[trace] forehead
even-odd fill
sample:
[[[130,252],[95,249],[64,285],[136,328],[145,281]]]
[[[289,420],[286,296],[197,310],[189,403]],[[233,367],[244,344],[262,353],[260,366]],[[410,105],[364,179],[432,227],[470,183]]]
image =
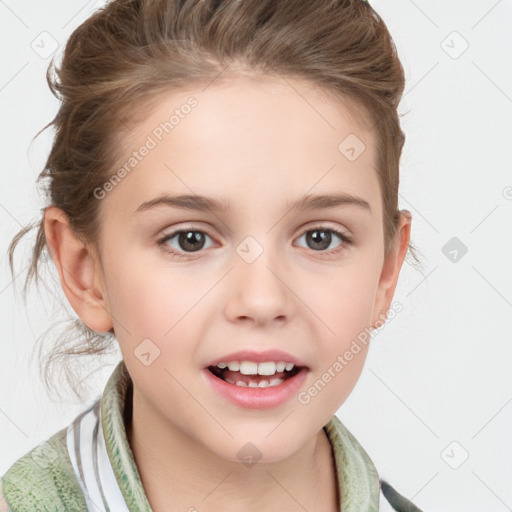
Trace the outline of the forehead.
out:
[[[159,94],[149,99],[147,107],[143,109],[144,119],[131,134],[135,136],[141,132],[146,132],[171,114],[184,108],[192,96],[198,105],[190,110],[190,115],[180,116],[179,124],[183,126],[181,131],[186,130],[186,123],[181,123],[190,117],[194,119],[194,132],[201,136],[198,130],[202,128],[206,131],[228,132],[232,140],[239,138],[250,144],[245,132],[239,133],[237,128],[255,129],[261,138],[268,133],[268,139],[275,140],[275,135],[280,140],[302,137],[314,142],[316,138],[322,138],[328,133],[335,139],[349,129],[367,139],[371,123],[364,107],[353,99],[304,80],[278,76],[246,76],[234,75],[218,79],[194,89],[171,91]]]
[[[145,145],[151,147],[109,196],[123,196],[123,204],[132,206],[131,211],[135,210],[139,203],[165,191],[225,197],[235,190],[238,197],[231,198],[229,203],[250,204],[252,196],[261,199],[263,193],[268,201],[280,194],[287,199],[304,196],[312,187],[323,189],[310,191],[321,193],[333,188],[353,193],[365,191],[367,196],[378,194],[375,135],[370,129],[370,122],[355,103],[304,81],[281,77],[273,78],[238,77],[228,82],[220,80],[200,87],[166,92],[148,100],[145,115],[121,142],[122,148],[116,169],[126,163],[132,154]]]

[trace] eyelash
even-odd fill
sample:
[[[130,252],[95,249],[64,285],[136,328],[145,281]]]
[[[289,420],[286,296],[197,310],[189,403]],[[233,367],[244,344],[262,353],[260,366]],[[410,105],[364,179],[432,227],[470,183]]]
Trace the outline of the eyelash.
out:
[[[185,232],[193,232],[205,234],[214,239],[208,232],[200,229],[188,228],[183,228],[164,235],[157,240],[158,246],[166,253],[177,259],[185,259],[196,253],[200,253],[201,250],[195,252],[185,253],[181,253],[170,249],[166,242],[175,237],[177,234]],[[345,246],[353,245],[353,240],[345,234],[335,229],[324,226],[316,226],[305,231],[300,235],[302,236],[307,233],[314,231],[324,231],[333,233],[341,239],[342,243],[338,248],[327,251],[312,251],[324,255],[335,255],[345,250]]]

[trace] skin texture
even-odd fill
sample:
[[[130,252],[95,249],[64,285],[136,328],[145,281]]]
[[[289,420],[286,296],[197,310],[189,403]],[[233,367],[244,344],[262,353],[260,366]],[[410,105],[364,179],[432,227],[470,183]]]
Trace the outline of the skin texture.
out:
[[[376,141],[367,124],[355,118],[347,107],[308,83],[277,78],[263,82],[242,78],[223,84],[165,94],[130,134],[120,163],[145,142],[147,136],[192,94],[199,104],[137,164],[136,168],[102,198],[100,246],[84,246],[74,235],[61,211],[51,206],[45,212],[45,233],[66,296],[84,324],[102,333],[113,329],[134,384],[133,418],[129,438],[147,495],[154,510],[167,510],[170,502],[176,510],[226,511],[237,510],[339,510],[331,449],[322,429],[351,392],[361,374],[369,345],[365,347],[306,405],[295,398],[278,407],[265,410],[242,409],[215,393],[200,373],[210,360],[240,349],[281,349],[304,360],[311,369],[301,391],[308,389],[347,350],[357,335],[383,318],[390,305],[409,241],[411,220],[409,212],[402,213],[393,250],[384,258],[382,203],[376,171]],[[230,212],[194,211],[161,206],[134,214],[139,205],[164,193],[202,195],[231,201]],[[291,211],[287,204],[309,194],[331,194],[337,192],[353,193],[370,203],[371,211],[352,205],[305,212]],[[175,237],[163,246],[185,255],[181,260],[163,251],[156,240],[178,228],[206,232],[203,248],[194,252]],[[354,240],[350,245],[333,235],[327,249],[307,239],[307,232],[319,228],[339,230]],[[337,148],[349,134],[355,134],[367,147],[357,159],[351,162]],[[237,247],[248,236],[254,237],[264,252],[250,265],[236,252]],[[144,339],[150,339],[161,353],[148,367],[133,353]],[[249,441],[263,454],[258,463],[249,468],[240,463],[236,453]]]

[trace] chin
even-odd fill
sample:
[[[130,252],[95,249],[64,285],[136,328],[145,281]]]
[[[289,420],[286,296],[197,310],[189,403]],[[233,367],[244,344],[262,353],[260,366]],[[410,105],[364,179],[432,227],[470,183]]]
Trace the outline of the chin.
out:
[[[212,452],[225,460],[250,467],[257,463],[271,463],[283,461],[293,455],[296,451],[300,449],[300,444],[287,445],[284,440],[292,438],[297,442],[297,437],[290,435],[285,435],[284,431],[279,435],[275,435],[274,439],[268,440],[268,432],[264,431],[259,435],[243,435],[238,438],[234,438],[225,443],[221,446],[209,447]]]

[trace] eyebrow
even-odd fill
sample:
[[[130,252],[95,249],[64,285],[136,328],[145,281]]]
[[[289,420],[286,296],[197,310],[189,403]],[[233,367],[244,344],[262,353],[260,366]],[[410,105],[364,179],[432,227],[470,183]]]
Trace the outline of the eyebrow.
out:
[[[148,210],[158,206],[165,206],[182,209],[202,211],[210,210],[216,212],[229,212],[230,208],[230,202],[223,199],[220,200],[200,195],[169,195],[165,194],[142,203],[135,211],[135,213]],[[348,193],[337,193],[335,194],[327,194],[317,195],[309,194],[295,202],[289,202],[286,206],[287,210],[306,211],[332,208],[347,205],[359,207],[371,213],[371,208],[369,203],[362,198]]]

